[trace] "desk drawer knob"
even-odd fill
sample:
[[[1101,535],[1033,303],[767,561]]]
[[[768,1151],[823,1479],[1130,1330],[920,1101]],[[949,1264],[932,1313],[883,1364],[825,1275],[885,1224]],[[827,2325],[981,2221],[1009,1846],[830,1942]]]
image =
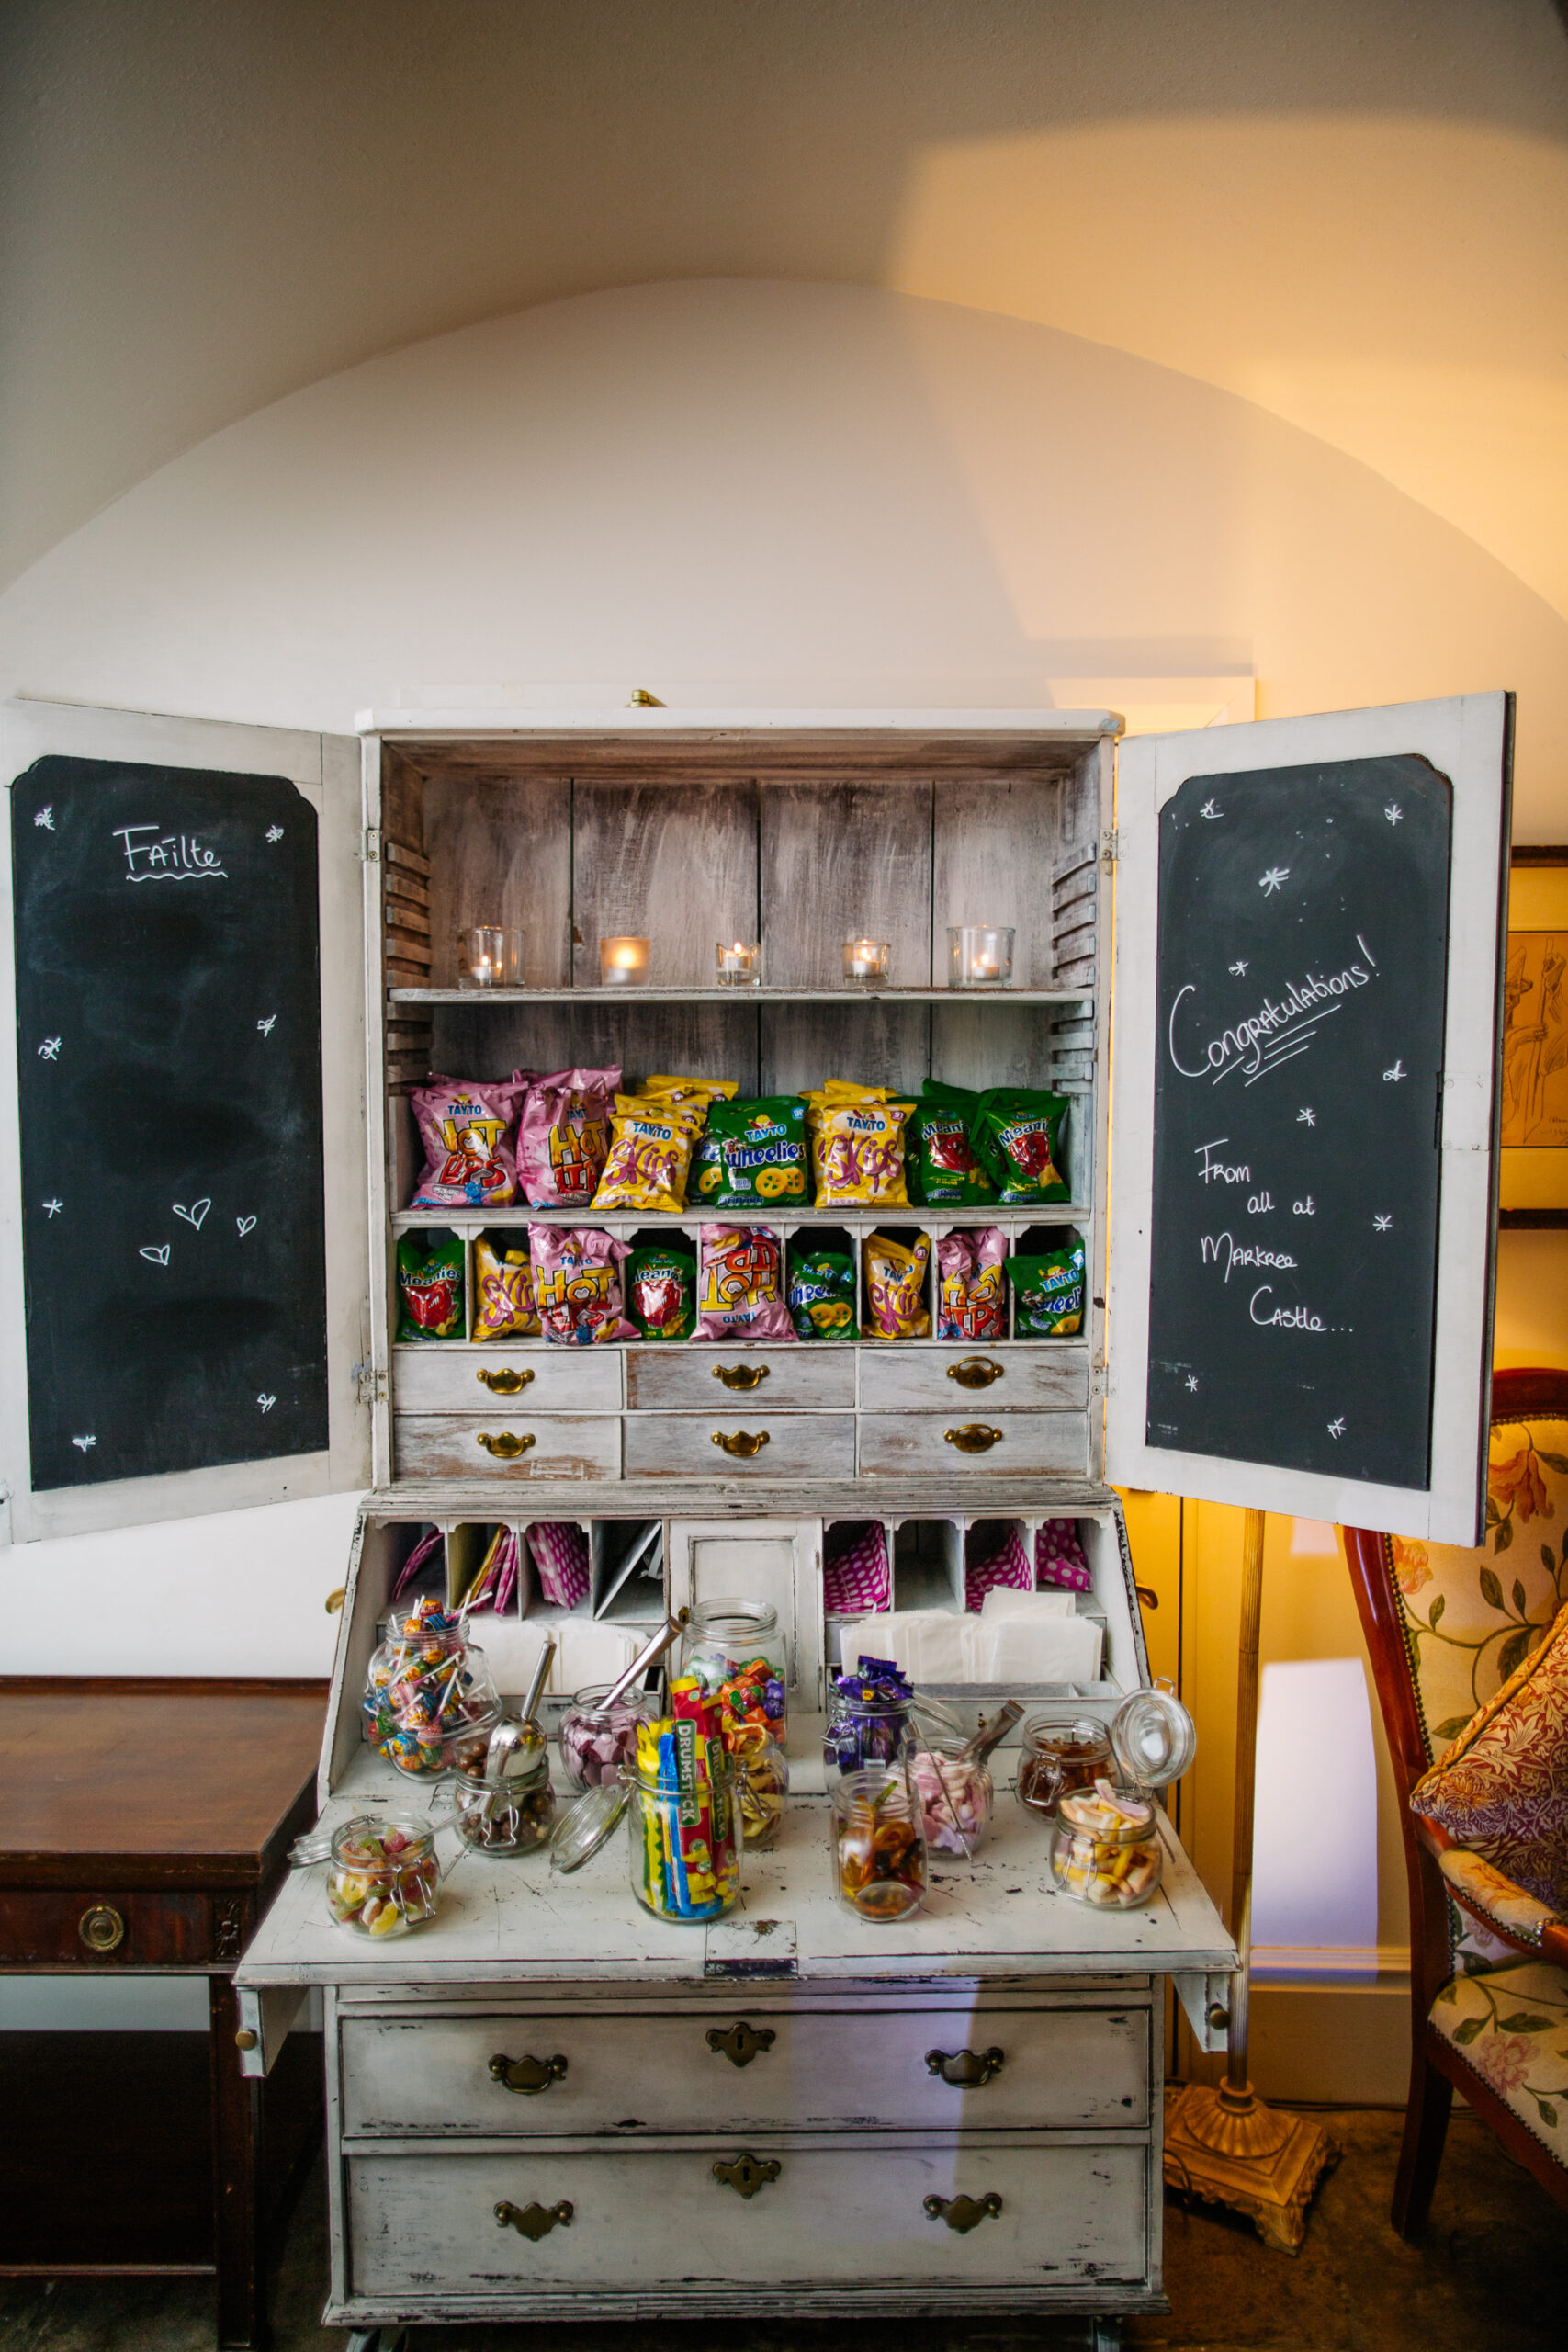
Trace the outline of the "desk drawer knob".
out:
[[[750,1433],[745,1431],[716,1432],[712,1436],[712,1442],[733,1458],[753,1459],[770,1442],[769,1432]]]
[[[522,2094],[540,2094],[565,2077],[568,2072],[568,2059],[559,2053],[545,2060],[526,2054],[513,2061],[502,2052],[491,2058],[488,2070],[493,2079],[510,2091]]]
[[[508,1461],[517,1459],[536,1442],[534,1434],[504,1431],[496,1434],[477,1432],[476,1442],[495,1458]]]
[[[570,2201],[563,2199],[548,2209],[534,2201],[520,2209],[507,2200],[499,2201],[493,2208],[495,2220],[500,2226],[512,2226],[521,2234],[536,2243],[557,2227],[569,2225],[573,2219],[574,2208]]]
[[[494,1369],[480,1367],[476,1371],[476,1379],[496,1396],[517,1396],[535,1377],[534,1368],[514,1369],[511,1368]]]
[[[756,1389],[770,1374],[771,1368],[766,1365],[750,1365],[743,1363],[732,1366],[714,1365],[712,1375],[731,1391],[749,1392]]]
[[[98,1904],[87,1908],[79,1921],[78,1931],[81,1941],[87,1950],[96,1954],[107,1954],[117,1950],[124,1940],[127,1927],[123,1917],[113,1905]]]
[[[968,2088],[984,2086],[1000,2071],[1004,2063],[1004,2052],[998,2047],[994,2047],[978,2053],[966,2050],[949,2054],[936,2048],[928,2052],[925,2060],[929,2072],[952,2086]]]
[[[722,2185],[728,2185],[744,2199],[749,2200],[755,2197],[762,2186],[780,2177],[782,2167],[777,2159],[759,2159],[746,2152],[731,2162],[716,2161],[713,2166],[714,2177]]]
[[[988,1452],[1003,1436],[1002,1430],[979,1424],[969,1424],[944,1430],[945,1441],[964,1454],[977,1454]]]
[[[949,2229],[959,2233],[968,2233],[985,2218],[999,2216],[1003,2210],[1003,2199],[994,2191],[978,2200],[963,2195],[950,2200],[932,2194],[924,2199],[924,2210],[928,2217],[943,2221]]]
[[[972,1357],[947,1367],[947,1377],[967,1390],[983,1390],[1004,1376],[1004,1365],[994,1361],[981,1357]]]

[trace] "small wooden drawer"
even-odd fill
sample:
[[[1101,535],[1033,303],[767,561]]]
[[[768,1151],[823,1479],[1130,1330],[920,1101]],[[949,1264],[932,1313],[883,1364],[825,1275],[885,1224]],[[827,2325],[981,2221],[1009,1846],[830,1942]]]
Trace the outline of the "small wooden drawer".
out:
[[[1085,1473],[1087,1466],[1087,1419],[1083,1413],[1002,1412],[988,1410],[983,1397],[964,1412],[863,1413],[859,1418],[859,1466],[863,1476],[961,1476],[1054,1471]]]
[[[749,1409],[744,1403],[726,1399],[724,1408],[703,1413],[630,1413],[625,1423],[626,1476],[677,1476],[723,1480],[740,1474],[764,1479],[806,1477],[847,1478],[854,1474],[854,1417],[851,1412],[772,1415]]]
[[[104,1969],[206,1964],[212,1949],[209,1899],[205,1894],[156,1892],[116,1893],[93,1890],[0,1892],[0,1962],[6,1964]],[[238,1957],[237,1947],[225,1956]]]
[[[497,1476],[520,1481],[552,1479],[611,1480],[620,1474],[620,1422],[619,1416],[537,1416],[528,1411],[526,1396],[520,1400],[496,1399],[495,1408],[475,1418],[397,1414],[392,1421],[395,1475],[401,1478],[429,1476]]]
[[[926,2292],[995,2285],[1061,2290],[1064,2301],[1083,2288],[1147,2281],[1149,2148],[1136,2140],[1065,2145],[985,2138],[908,2141],[888,2134],[811,2144],[708,2133],[678,2148],[611,2147],[567,2152],[367,2154],[348,2160],[349,2295],[397,2299],[400,2317],[457,2296],[533,2297],[554,2287],[642,2293],[740,2285],[840,2285],[875,2310],[879,2290],[914,2286]],[[944,2210],[962,2199],[962,2227],[951,2226]]]
[[[806,2011],[745,2002],[706,2013],[346,2018],[341,2055],[344,2131],[350,2137],[615,2134],[617,2139],[682,2132],[852,2129],[874,2118],[889,2130],[1141,2129],[1148,2124],[1149,2014],[1144,2007],[873,2011],[861,2007]]]
[[[865,1348],[861,1358],[860,1401],[863,1408],[935,1410],[952,1417],[971,1406],[978,1419],[991,1413],[1024,1410],[1085,1410],[1089,1400],[1089,1349],[1066,1340],[1011,1343],[998,1348]]]
[[[391,1386],[395,1410],[427,1413],[560,1412],[615,1412],[622,1402],[621,1351],[541,1347],[530,1351],[449,1348],[434,1341],[424,1347],[403,1347],[393,1351]]]
[[[633,1348],[626,1351],[627,1401],[630,1408],[726,1413],[755,1408],[767,1410],[852,1408],[855,1399],[854,1350],[847,1345],[823,1344],[769,1349],[707,1345]]]

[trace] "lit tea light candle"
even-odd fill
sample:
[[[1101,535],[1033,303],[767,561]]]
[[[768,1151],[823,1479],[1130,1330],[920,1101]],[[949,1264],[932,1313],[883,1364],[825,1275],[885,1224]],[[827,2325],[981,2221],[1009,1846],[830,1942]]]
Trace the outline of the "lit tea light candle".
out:
[[[605,987],[646,985],[649,976],[650,943],[647,937],[624,936],[602,939],[600,943],[601,984]]]
[[[1013,927],[963,925],[948,927],[949,958],[948,983],[953,988],[1006,986],[1011,983],[1014,934]]]
[[[862,937],[846,940],[843,946],[843,976],[846,980],[863,983],[886,983],[890,977],[891,942]]]
[[[761,984],[761,951],[760,944],[748,944],[737,941],[729,944],[716,942],[716,958],[718,982],[722,985],[738,986],[757,986]]]

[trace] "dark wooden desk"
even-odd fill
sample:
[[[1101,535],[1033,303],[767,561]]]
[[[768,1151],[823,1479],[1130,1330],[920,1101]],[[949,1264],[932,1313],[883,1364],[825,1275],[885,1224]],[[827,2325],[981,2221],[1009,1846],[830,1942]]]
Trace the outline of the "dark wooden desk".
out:
[[[325,1710],[325,1682],[0,1678],[0,1970],[7,1973],[198,1975],[208,1980],[208,2033],[16,2033],[0,2036],[0,2109],[12,2121],[0,2174],[0,2276],[217,2274],[219,2346],[252,2352],[265,2341],[264,2236],[270,2206],[311,2145],[321,2113],[321,2063],[316,2037],[294,2037],[265,2086],[241,2078],[231,1970],[286,1870],[289,1842],[315,1818],[314,1781]]]

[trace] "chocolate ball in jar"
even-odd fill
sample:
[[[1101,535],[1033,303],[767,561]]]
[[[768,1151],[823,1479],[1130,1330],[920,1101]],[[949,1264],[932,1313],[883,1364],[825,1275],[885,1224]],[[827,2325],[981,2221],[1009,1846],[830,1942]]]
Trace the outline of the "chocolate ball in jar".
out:
[[[484,1779],[488,1739],[465,1740],[457,1749],[457,1775],[455,1797],[458,1832],[469,1849],[494,1854],[520,1854],[536,1849],[547,1840],[555,1816],[555,1799],[548,1766],[548,1752],[542,1736],[536,1733],[512,1759],[516,1769],[496,1783]]]
[[[1058,1712],[1035,1716],[1026,1723],[1021,1735],[1016,1795],[1022,1809],[1043,1819],[1052,1819],[1063,1794],[1094,1787],[1096,1780],[1112,1770],[1111,1742],[1105,1726],[1091,1718]]]

